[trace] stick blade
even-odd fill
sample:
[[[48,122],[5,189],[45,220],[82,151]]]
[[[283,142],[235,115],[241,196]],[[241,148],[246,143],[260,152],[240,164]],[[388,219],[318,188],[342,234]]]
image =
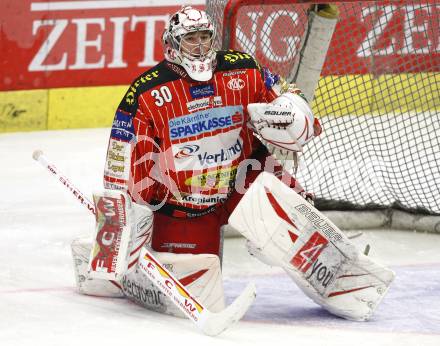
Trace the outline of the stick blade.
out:
[[[245,314],[255,299],[256,295],[256,289],[255,284],[251,282],[246,287],[244,291],[236,298],[234,302],[222,311],[217,313],[209,312],[207,310],[207,315],[201,324],[200,328],[206,335],[215,336],[219,334],[240,320]]]

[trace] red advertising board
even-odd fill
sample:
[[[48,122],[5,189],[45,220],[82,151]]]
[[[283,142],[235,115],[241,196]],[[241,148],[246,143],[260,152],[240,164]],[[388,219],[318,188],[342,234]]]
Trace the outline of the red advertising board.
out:
[[[361,1],[355,2],[349,6],[339,6],[340,12],[340,19],[336,28],[328,52],[328,58],[322,72],[323,75],[366,74],[364,73],[381,74],[431,72],[440,72],[440,8],[437,0],[425,0],[420,2],[408,1],[385,1],[369,2]]]
[[[339,11],[338,21],[330,44],[322,74],[329,75],[403,73],[434,72],[440,71],[440,8],[438,0],[404,1],[358,1],[349,0],[335,3]],[[272,67],[276,71],[287,74],[300,50],[300,45],[307,26],[306,10],[311,6],[307,1],[296,0],[297,5],[293,6],[276,0],[267,2],[265,6],[261,6],[258,0],[245,1],[248,5],[239,9],[236,18],[232,17],[230,33],[232,46],[238,49],[244,49],[255,56],[261,64]]]
[[[117,85],[128,84],[139,74],[163,59],[161,37],[167,18],[184,3],[200,8],[204,7],[205,0],[181,1],[104,0],[82,1],[4,0],[0,6],[1,26],[0,37],[2,58],[1,63],[0,90],[19,90],[82,86]],[[374,9],[374,2],[353,2],[350,12],[343,9],[329,51],[323,74],[344,74],[440,71],[440,30],[439,26],[440,8],[435,1],[427,0],[424,4],[410,11],[399,1],[389,4],[389,12]],[[304,22],[295,22],[295,16],[293,12],[288,16],[272,11],[259,14],[257,28],[248,23],[251,9],[239,15],[239,23],[245,38],[258,37],[254,53],[263,65],[271,66],[290,63],[294,54],[286,48],[286,40],[297,40],[294,36],[279,31],[281,21],[289,20],[303,31]],[[337,38],[348,32],[350,40],[339,42]],[[381,67],[383,71],[372,70],[371,60],[376,62],[373,68]],[[263,28],[269,37],[262,37]],[[386,21],[388,25],[380,25]]]
[[[126,0],[61,1],[23,0],[17,1],[7,0],[1,3],[1,27],[0,38],[2,52],[0,90],[14,90],[79,86],[128,84],[138,75],[162,59],[161,35],[169,15],[178,10],[183,2],[166,0],[158,1]],[[203,9],[204,0],[184,2]]]

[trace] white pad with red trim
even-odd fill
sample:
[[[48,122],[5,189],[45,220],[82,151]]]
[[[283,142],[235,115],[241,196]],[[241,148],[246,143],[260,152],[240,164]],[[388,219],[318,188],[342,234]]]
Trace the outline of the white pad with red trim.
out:
[[[151,238],[153,221],[153,212],[146,207],[132,202],[130,197],[123,190],[105,190],[94,193],[93,197],[95,205],[96,217],[96,225],[92,250],[90,254],[89,265],[89,277],[118,281],[129,271],[134,269],[139,257],[140,251],[143,245],[149,242]]]
[[[75,274],[78,290],[81,294],[108,297],[125,297],[150,310],[184,318],[183,314],[170,300],[163,292],[159,290],[141,270],[136,266],[136,270],[124,275],[120,281],[116,281],[90,277],[87,270],[92,243],[91,239],[75,239],[71,245],[74,262]],[[210,312],[221,312],[225,307],[220,261],[218,256],[210,254],[201,254],[197,255],[187,254],[157,253],[150,250],[166,269],[172,272],[197,300],[201,302]]]
[[[201,303],[207,309],[212,312],[221,312],[225,307],[223,284],[219,256],[211,254],[185,254],[163,253],[155,252],[150,249],[150,252],[159,260],[163,267],[172,273],[179,281],[191,294],[193,298]],[[147,308],[179,317],[186,317],[168,297],[158,289],[144,272],[141,266],[148,266],[148,260],[141,257],[136,271],[124,277],[122,284],[124,293],[130,298]],[[160,302],[160,306],[151,306],[150,302],[146,301],[144,297],[138,295],[139,290],[129,289],[137,286],[140,287],[145,291],[155,292]],[[189,309],[195,308],[188,305]],[[162,276],[166,277],[165,272]],[[172,285],[171,280],[168,284]]]
[[[229,219],[229,224],[254,244],[253,248],[258,250],[266,260],[285,269],[287,273],[311,299],[333,314],[352,320],[368,320],[387,291],[394,278],[394,273],[363,255],[335,225],[299,195],[270,173],[262,172],[241,200]]]
[[[111,280],[95,279],[91,278],[88,272],[90,254],[92,247],[92,239],[88,238],[80,238],[74,240],[71,245],[71,248],[74,265],[74,271],[77,288],[79,293],[89,295],[107,297],[124,297],[121,286],[118,282]]]

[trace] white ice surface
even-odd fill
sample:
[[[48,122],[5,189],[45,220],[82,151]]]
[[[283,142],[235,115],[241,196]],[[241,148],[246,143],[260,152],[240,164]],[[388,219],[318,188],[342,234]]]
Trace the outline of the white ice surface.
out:
[[[224,273],[227,298],[230,302],[251,279],[257,283],[258,297],[244,320],[216,338],[204,336],[194,328],[190,321],[171,317],[148,311],[124,299],[109,299],[83,296],[76,293],[69,244],[74,237],[89,235],[94,226],[94,221],[90,214],[65,191],[43,168],[33,161],[31,156],[34,149],[42,149],[61,171],[88,196],[100,186],[109,129],[82,130],[5,134],[0,135],[0,189],[2,197],[0,203],[0,346],[53,345],[156,345],[160,344],[225,345],[351,345],[440,345],[440,235],[393,231],[369,231],[355,241],[362,249],[367,243],[372,245],[370,256],[393,268],[397,274],[397,279],[371,322],[363,323],[346,321],[329,315],[306,298],[281,271],[259,263],[245,253],[242,239],[229,239],[225,241]]]

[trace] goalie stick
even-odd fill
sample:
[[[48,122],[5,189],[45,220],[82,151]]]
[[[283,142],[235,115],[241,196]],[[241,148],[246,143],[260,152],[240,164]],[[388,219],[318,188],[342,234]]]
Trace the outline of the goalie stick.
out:
[[[213,313],[207,309],[193,297],[189,291],[185,289],[183,284],[177,279],[158,261],[146,246],[141,253],[141,259],[139,262],[139,267],[164,294],[168,296],[173,303],[205,334],[211,336],[218,335],[243,317],[256,297],[256,289],[254,283],[249,283],[242,293],[237,297],[233,303],[223,310],[217,313]],[[95,207],[83,193],[78,189],[51,163],[50,163],[41,150],[35,150],[33,154],[33,158],[52,173],[54,177],[64,185],[91,213],[96,214]]]

